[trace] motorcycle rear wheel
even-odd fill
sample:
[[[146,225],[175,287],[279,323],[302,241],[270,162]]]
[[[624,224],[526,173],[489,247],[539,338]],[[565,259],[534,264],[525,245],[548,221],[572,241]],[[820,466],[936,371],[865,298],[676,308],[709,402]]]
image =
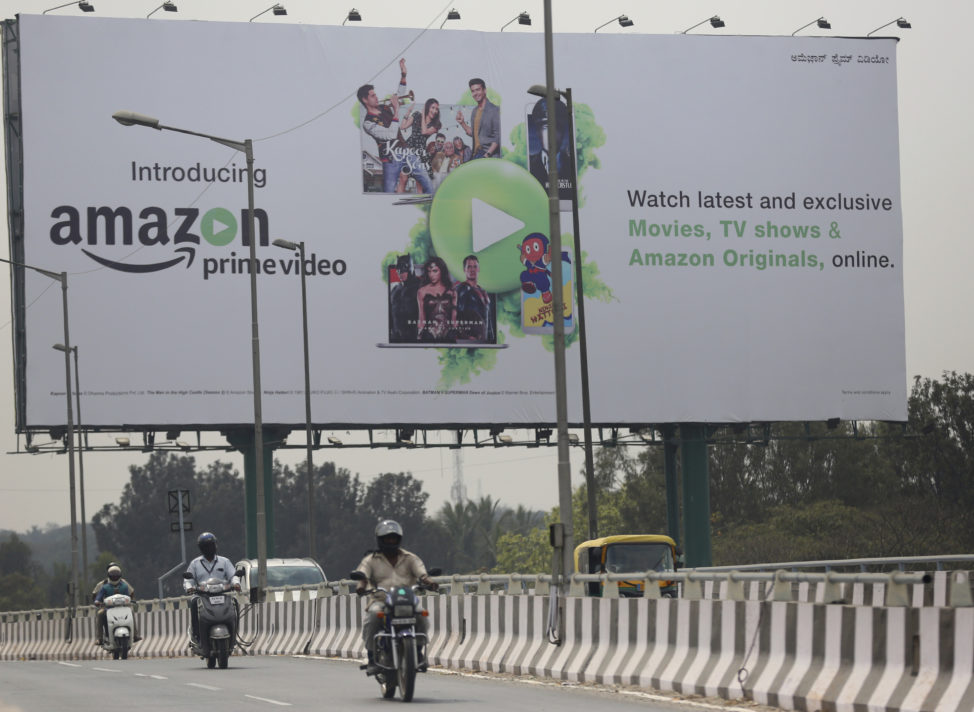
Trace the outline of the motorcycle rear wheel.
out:
[[[206,658],[206,664],[208,669],[214,669],[216,666],[217,660],[215,655],[211,655]]]
[[[412,701],[414,693],[417,663],[417,652],[416,643],[414,638],[405,638],[402,642],[398,671],[398,682],[403,702],[408,702]]]

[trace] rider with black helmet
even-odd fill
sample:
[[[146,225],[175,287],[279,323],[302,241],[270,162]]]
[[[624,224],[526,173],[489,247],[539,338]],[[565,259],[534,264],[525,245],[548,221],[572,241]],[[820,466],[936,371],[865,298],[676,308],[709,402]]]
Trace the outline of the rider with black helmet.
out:
[[[240,591],[240,583],[232,563],[229,559],[216,553],[218,540],[212,532],[204,532],[198,538],[197,542],[201,555],[192,560],[187,569],[187,573],[192,574],[192,578],[183,578],[184,589],[187,593],[195,591],[207,580],[215,578],[231,584],[236,591]],[[197,604],[195,597],[190,606],[192,623],[192,630],[205,656],[208,656],[208,630],[201,631]]]
[[[435,591],[439,585],[430,580],[425,565],[418,556],[402,548],[403,529],[399,523],[390,519],[379,521],[375,529],[377,549],[364,557],[356,570],[365,574],[366,580],[357,582],[357,593],[362,596],[366,589],[380,587],[388,589],[399,586],[410,586],[421,583]],[[367,610],[363,630],[363,638],[368,654],[367,674],[374,674],[379,670],[374,661],[373,640],[380,626],[378,614],[384,610],[384,595],[378,592],[371,601]],[[428,625],[426,616],[418,616],[416,625],[417,633],[427,633]]]

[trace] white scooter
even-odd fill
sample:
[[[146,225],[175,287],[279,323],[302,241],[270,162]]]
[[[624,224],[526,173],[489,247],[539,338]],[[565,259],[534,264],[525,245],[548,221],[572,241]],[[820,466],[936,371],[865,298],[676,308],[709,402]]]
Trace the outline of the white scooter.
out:
[[[134,615],[130,596],[123,594],[114,594],[105,598],[101,603],[105,608],[105,614],[107,625],[107,636],[103,639],[101,648],[112,654],[113,659],[127,659],[132,642],[134,627]]]

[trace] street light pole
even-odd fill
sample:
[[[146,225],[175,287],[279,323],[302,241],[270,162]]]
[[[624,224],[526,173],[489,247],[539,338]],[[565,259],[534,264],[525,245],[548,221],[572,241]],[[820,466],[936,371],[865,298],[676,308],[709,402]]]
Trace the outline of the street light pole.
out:
[[[74,619],[79,601],[78,572],[78,548],[75,477],[73,434],[74,432],[71,393],[72,392],[68,309],[67,288],[67,272],[57,273],[22,263],[0,258],[0,261],[32,270],[57,281],[61,284],[64,340],[67,419],[65,436],[69,467],[69,485],[72,555],[70,588],[70,617]]]
[[[560,223],[559,186],[557,160],[549,160],[548,193],[550,234],[549,241],[552,254],[554,366],[556,403],[559,509],[563,531],[562,576],[570,576],[573,570],[573,540],[571,475],[567,426],[567,408],[564,315],[564,293]],[[546,102],[549,125],[548,136],[548,151],[550,157],[557,157],[557,138],[555,86],[554,78],[551,0],[544,0],[544,31],[546,78]]]
[[[77,455],[78,467],[78,479],[81,521],[81,555],[82,563],[79,577],[82,587],[87,588],[88,558],[88,553],[86,532],[87,526],[83,458],[84,443],[82,441],[81,422],[82,424],[80,392],[79,359],[78,346],[74,345],[70,350],[73,354],[74,360],[74,386],[76,405],[78,432],[79,430]],[[68,351],[63,344],[55,344],[53,348],[60,351]]]
[[[301,241],[296,243],[282,239],[275,239],[271,244],[290,250],[295,250],[299,251],[301,283],[303,338],[304,360],[306,434],[307,450],[307,478],[309,555],[312,559],[316,559],[313,473],[313,448],[310,380],[309,340],[305,260],[305,242]]]
[[[554,93],[566,98],[568,121],[568,131],[571,138],[570,167],[572,179],[572,199],[573,235],[575,258],[575,275],[577,299],[578,329],[579,339],[584,438],[588,519],[589,525],[589,539],[598,538],[598,522],[590,407],[587,352],[587,342],[585,326],[582,254],[580,243],[580,227],[579,222],[575,132],[573,105],[571,89],[567,88],[564,92],[556,89]],[[533,84],[528,90],[529,94],[541,97],[547,97],[547,87]]]
[[[594,465],[588,371],[586,327],[584,309],[583,273],[578,203],[578,177],[576,161],[576,138],[571,87],[562,92],[567,102],[570,142],[570,161],[572,180],[572,207],[575,259],[575,279],[578,298],[576,304],[578,319],[584,437],[588,513],[589,517],[589,538],[594,539],[598,537],[598,520]]]
[[[256,228],[254,204],[254,162],[252,140],[238,141],[184,129],[162,125],[158,119],[128,111],[119,111],[113,114],[114,119],[124,126],[138,125],[161,130],[167,130],[201,137],[245,153],[248,181],[248,227],[252,345],[254,412],[254,443],[256,486],[256,515],[258,566],[258,598],[263,601],[266,585],[267,539],[264,482],[264,452],[260,371],[257,288]]]

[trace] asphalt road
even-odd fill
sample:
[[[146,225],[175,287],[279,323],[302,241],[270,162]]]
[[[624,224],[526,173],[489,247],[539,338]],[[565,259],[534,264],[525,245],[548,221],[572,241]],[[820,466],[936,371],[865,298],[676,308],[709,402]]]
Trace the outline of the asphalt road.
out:
[[[199,659],[131,659],[126,661],[0,662],[0,712],[113,712],[215,710],[221,707],[236,711],[292,709],[362,712],[388,705],[402,705],[401,699],[382,700],[375,680],[366,677],[354,662],[310,657],[233,657],[227,670],[207,670]],[[432,671],[418,676],[413,706],[444,710],[462,709],[466,712],[545,712],[663,712],[708,710],[758,710],[757,706],[729,706],[725,701],[692,702],[656,695],[638,694],[493,676],[465,675]]]

